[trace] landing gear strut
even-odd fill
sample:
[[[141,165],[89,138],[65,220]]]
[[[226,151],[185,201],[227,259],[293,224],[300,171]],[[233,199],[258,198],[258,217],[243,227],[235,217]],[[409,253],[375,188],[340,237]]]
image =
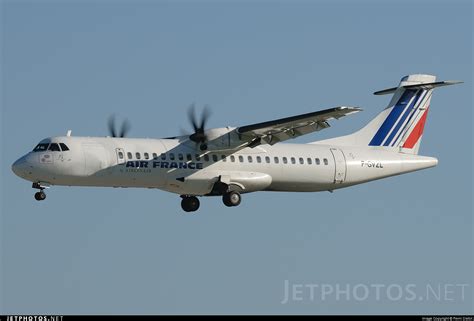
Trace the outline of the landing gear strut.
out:
[[[182,198],[181,204],[182,208],[185,212],[193,212],[199,209],[200,203],[198,198],[194,196],[181,196]]]
[[[38,183],[33,183],[32,188],[39,189],[40,191],[35,193],[34,196],[34,198],[38,201],[42,201],[46,199],[46,195],[44,191],[44,187],[42,186]]]
[[[230,207],[237,206],[241,203],[241,194],[236,191],[232,191],[225,193],[223,196],[223,202],[226,206]]]

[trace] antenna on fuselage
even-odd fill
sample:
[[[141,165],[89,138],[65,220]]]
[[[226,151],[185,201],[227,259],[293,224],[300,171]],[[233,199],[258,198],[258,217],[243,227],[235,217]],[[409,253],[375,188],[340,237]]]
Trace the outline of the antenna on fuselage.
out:
[[[73,131],[69,129],[67,132],[66,136],[69,137],[71,136],[72,132]]]

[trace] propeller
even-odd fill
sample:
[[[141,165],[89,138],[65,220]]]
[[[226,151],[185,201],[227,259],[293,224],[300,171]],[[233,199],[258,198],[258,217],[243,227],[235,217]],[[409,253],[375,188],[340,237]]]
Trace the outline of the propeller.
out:
[[[121,138],[125,137],[130,129],[130,123],[126,118],[122,123],[120,129],[120,131],[117,131],[117,128],[115,119],[115,115],[111,115],[109,118],[108,122],[108,126],[109,132],[111,137],[121,137]]]
[[[188,110],[188,117],[194,131],[194,133],[189,136],[190,140],[200,145],[201,150],[207,150],[207,144],[208,138],[205,133],[205,127],[208,120],[211,114],[209,106],[205,105],[200,118],[200,122],[196,116],[195,105],[191,104]]]

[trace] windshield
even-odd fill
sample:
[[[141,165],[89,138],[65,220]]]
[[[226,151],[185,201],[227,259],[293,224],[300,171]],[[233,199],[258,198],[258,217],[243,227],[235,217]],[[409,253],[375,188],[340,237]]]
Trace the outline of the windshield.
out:
[[[42,151],[48,150],[47,149],[49,145],[48,143],[41,143],[37,145],[33,150],[33,152],[37,152]]]
[[[53,143],[49,146],[48,150],[53,151],[60,151],[59,145],[57,143]]]

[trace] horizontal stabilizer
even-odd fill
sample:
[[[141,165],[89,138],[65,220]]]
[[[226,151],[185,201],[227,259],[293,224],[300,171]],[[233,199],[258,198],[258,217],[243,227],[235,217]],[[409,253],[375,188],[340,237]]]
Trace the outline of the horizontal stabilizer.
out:
[[[400,86],[407,89],[426,89],[424,90],[432,89],[438,87],[452,85],[456,84],[463,83],[462,81],[455,81],[452,80],[448,81],[441,81],[437,82],[425,83],[410,85]],[[386,89],[379,91],[374,92],[374,95],[384,95],[393,93],[400,87],[395,87],[387,89]]]

